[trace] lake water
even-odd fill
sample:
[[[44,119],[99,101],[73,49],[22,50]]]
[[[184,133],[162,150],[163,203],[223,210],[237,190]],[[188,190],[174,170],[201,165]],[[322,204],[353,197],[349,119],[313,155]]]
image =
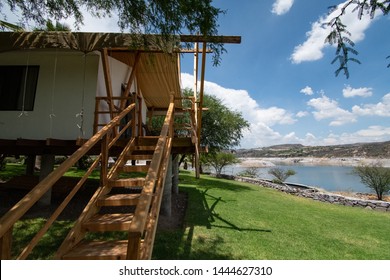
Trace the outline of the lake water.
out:
[[[287,182],[295,183],[317,187],[330,191],[339,191],[360,192],[371,193],[372,191],[360,182],[360,178],[356,175],[352,174],[353,167],[343,166],[314,166],[292,165],[280,165],[278,166],[274,166],[284,169],[292,169],[297,173],[289,178],[288,177]],[[237,165],[233,165],[225,167],[222,173],[229,175],[235,175],[247,168]],[[267,179],[273,179],[273,176],[268,174],[268,170],[272,167],[263,167],[258,169],[258,178]]]

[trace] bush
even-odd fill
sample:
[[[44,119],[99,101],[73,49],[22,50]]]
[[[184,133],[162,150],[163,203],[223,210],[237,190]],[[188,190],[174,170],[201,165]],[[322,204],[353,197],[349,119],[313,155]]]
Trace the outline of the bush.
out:
[[[293,170],[292,169],[284,170],[280,168],[274,167],[276,168],[271,168],[268,172],[269,174],[274,176],[275,178],[273,181],[276,183],[283,183],[287,178],[296,174],[297,173]]]
[[[358,166],[354,168],[354,173],[360,177],[362,183],[366,185],[370,189],[374,190],[377,196],[378,200],[382,200],[384,194],[390,191],[390,169],[384,167],[379,164],[374,164],[370,165],[364,165]]]
[[[238,173],[237,176],[253,178],[256,178],[258,174],[258,168],[256,167],[250,167]]]

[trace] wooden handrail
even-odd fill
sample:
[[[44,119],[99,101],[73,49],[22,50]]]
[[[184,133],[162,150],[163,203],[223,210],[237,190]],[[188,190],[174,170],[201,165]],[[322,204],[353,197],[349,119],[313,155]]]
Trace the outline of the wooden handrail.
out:
[[[27,194],[4,215],[0,218],[0,238],[2,238],[16,222],[51,188],[63,175],[71,167],[106,135],[117,126],[121,119],[129,113],[135,108],[135,104],[131,104],[117,116],[111,120],[109,124],[104,127],[79,148],[75,153],[62,163],[62,164],[39,183]]]
[[[95,160],[88,170],[80,180],[63,201],[54,212],[44,225],[33,238],[27,246],[25,247],[17,258],[18,260],[22,260],[26,258],[31,252],[36,245],[42,237],[47,231],[53,223],[62,212],[74,196],[84,184],[89,176],[98,165],[101,158],[100,154]]]
[[[132,222],[129,229],[128,251],[127,258],[130,259],[137,259],[138,257],[141,238],[144,233],[146,224],[149,217],[152,199],[155,194],[155,188],[158,181],[161,176],[160,172],[164,162],[168,160],[166,157],[167,139],[172,138],[172,127],[174,111],[174,101],[172,97],[157,144],[150,165],[149,170],[145,179],[145,184],[138,202]],[[171,141],[169,141],[169,142],[171,146]],[[158,195],[162,195],[162,191],[161,193]]]

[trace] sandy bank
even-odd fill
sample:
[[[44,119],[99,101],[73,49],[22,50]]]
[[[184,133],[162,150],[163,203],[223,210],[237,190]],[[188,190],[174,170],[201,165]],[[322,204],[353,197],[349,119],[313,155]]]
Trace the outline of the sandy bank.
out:
[[[325,158],[305,157],[283,158],[278,158],[240,158],[242,167],[271,167],[277,165],[292,165],[315,166],[356,166],[364,164],[370,164],[379,163],[386,167],[390,167],[390,159],[364,158]]]

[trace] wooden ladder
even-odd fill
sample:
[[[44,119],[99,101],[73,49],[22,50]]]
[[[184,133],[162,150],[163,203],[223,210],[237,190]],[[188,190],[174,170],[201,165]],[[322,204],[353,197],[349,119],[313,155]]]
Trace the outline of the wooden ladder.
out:
[[[87,259],[92,260],[96,259],[107,260],[112,260],[125,259],[134,254],[128,252],[128,236],[125,234],[121,234],[121,240],[105,240],[98,238],[106,232],[128,232],[133,221],[135,210],[137,207],[145,182],[145,176],[134,176],[135,172],[147,173],[151,162],[158,138],[148,139],[148,145],[143,145],[141,140],[133,138],[125,147],[115,163],[111,168],[107,177],[102,179],[102,184],[95,193],[64,241],[57,252],[55,258],[60,259],[85,260]],[[128,162],[137,163],[129,166]],[[140,250],[146,249],[143,244]],[[89,237],[93,231],[93,238]],[[136,255],[141,255],[137,251]]]

